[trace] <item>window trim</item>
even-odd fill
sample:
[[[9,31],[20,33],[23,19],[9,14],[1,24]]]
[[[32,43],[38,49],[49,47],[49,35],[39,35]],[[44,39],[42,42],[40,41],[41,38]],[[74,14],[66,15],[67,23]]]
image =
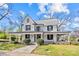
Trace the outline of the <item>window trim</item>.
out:
[[[47,31],[49,31],[53,30],[53,25],[48,25],[47,27]]]
[[[36,28],[36,31],[40,31],[41,29],[40,25],[39,27],[38,25]]]
[[[47,36],[47,40],[53,40],[53,34],[48,34]]]
[[[37,39],[41,39],[41,34],[37,34]]]
[[[25,34],[25,39],[30,39],[30,34]]]
[[[31,25],[25,25],[25,30],[27,31],[31,30]],[[27,27],[28,26],[30,27]]]
[[[27,23],[29,23],[29,18],[27,18]]]

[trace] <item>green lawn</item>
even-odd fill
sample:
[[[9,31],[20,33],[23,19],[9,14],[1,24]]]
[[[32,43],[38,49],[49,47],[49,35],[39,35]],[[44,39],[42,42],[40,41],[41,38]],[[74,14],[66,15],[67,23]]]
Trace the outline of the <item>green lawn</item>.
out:
[[[19,44],[14,44],[2,43],[4,44],[0,44],[0,50],[5,51],[9,51],[13,50],[17,48],[23,47],[25,45]]]
[[[5,33],[5,34],[2,32],[0,32],[0,40],[3,39],[7,39],[5,38],[9,36],[9,35]]]
[[[79,56],[79,46],[77,45],[54,45],[50,44],[52,45],[42,45],[37,47],[33,52],[33,53],[41,55],[56,56]]]

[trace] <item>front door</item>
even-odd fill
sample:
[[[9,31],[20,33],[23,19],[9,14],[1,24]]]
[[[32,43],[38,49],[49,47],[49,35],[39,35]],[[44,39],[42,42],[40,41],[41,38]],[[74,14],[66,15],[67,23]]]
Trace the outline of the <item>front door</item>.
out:
[[[26,34],[25,37],[25,39],[30,39],[30,34]]]
[[[41,39],[41,34],[34,34],[34,41],[35,43],[37,39]]]
[[[41,39],[41,34],[37,34],[37,39]]]

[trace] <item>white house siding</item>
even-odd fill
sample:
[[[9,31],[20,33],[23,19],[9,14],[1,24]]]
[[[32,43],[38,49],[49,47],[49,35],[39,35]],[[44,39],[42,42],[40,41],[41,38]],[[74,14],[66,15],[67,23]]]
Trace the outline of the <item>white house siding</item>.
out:
[[[53,40],[48,40],[47,38],[47,34],[44,34],[44,44],[53,43]]]
[[[34,34],[30,34],[30,37],[31,43],[34,43]]]
[[[25,31],[25,24],[23,24],[22,29],[22,31]]]
[[[31,25],[31,31],[34,31],[34,25]]]
[[[53,30],[50,31],[52,32],[57,32],[57,26],[55,25],[51,25],[53,26]],[[47,28],[48,25],[45,25],[41,28],[45,31],[48,31]]]
[[[53,34],[53,39],[55,44],[57,41],[57,34]]]
[[[30,38],[31,42],[34,42],[34,34],[30,34]],[[22,34],[22,41],[24,41],[26,39],[25,36],[26,35],[28,34],[26,33],[27,34]]]
[[[39,26],[40,26],[40,31],[43,31],[43,27],[45,27],[41,24],[37,25],[34,25],[34,31],[36,31],[36,27]]]
[[[44,44],[49,44],[49,43],[53,44],[53,40],[44,40]]]
[[[53,31],[56,32],[57,30],[57,26],[55,25],[53,25]]]
[[[43,30],[46,31],[47,31],[47,25],[44,25]]]
[[[44,34],[44,42],[45,44],[52,43],[56,43],[57,41],[57,34],[51,34],[53,35],[53,39],[52,40],[48,40],[47,37],[47,35],[50,35],[48,34]]]
[[[26,32],[26,25],[31,25],[31,30],[29,31],[34,31],[34,25],[30,24],[24,24],[23,28],[22,26],[24,32],[25,30]]]
[[[29,31],[34,31],[34,25],[32,24],[34,24],[33,20],[29,17],[27,17],[25,21],[23,23],[23,27],[22,27],[24,32],[25,30],[26,32],[26,25],[31,25],[31,30]],[[29,22],[27,22],[27,18],[29,18]]]
[[[25,34],[22,34],[22,43],[25,39]]]
[[[59,25],[59,21],[58,21],[55,19],[42,20],[34,21],[29,17],[27,17],[26,20],[24,20],[22,28],[23,33],[22,34],[22,40],[26,39],[25,38],[26,33],[27,34],[31,34],[30,35],[31,42],[34,42],[35,39],[38,39],[33,35],[41,34],[42,39],[44,39],[44,43],[47,43],[45,44],[50,43],[56,43],[57,41],[57,33],[58,35],[57,29],[57,25]],[[47,34],[53,34],[53,40],[48,40],[47,38]],[[53,30],[49,31],[48,32],[47,27],[48,25],[52,25],[53,26]],[[40,31],[41,33],[40,33],[35,30],[36,28],[36,26],[40,26],[41,27]],[[26,25],[31,25],[31,30],[27,31],[26,30]],[[27,18],[29,18],[29,22],[27,22]],[[59,34],[65,34],[63,32],[61,33],[61,31]],[[44,31],[46,33],[43,34]]]

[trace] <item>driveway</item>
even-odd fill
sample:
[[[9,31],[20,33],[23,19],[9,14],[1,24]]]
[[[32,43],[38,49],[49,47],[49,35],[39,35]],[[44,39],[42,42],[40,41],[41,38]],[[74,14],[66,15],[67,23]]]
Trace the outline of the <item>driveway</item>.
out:
[[[31,53],[37,46],[37,44],[33,45],[29,45],[22,48],[17,49],[7,53],[8,56],[37,56],[35,54],[31,54]]]
[[[0,56],[6,56],[7,54],[5,53],[8,53],[4,51],[0,51]]]

